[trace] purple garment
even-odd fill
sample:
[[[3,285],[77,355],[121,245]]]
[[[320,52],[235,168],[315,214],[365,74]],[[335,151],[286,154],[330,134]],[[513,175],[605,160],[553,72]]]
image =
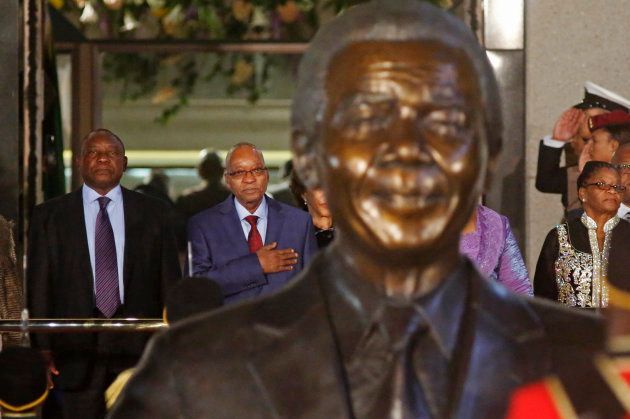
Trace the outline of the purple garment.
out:
[[[479,205],[477,211],[476,231],[461,236],[460,243],[460,253],[468,257],[485,277],[499,282],[509,289],[520,294],[533,295],[533,288],[518,245],[511,231],[508,219],[485,206]]]

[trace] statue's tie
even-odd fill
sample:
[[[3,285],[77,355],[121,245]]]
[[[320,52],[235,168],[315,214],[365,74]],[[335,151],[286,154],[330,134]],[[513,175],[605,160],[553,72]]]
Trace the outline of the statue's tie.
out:
[[[406,306],[387,305],[379,309],[376,315],[377,320],[370,328],[368,333],[364,336],[348,366],[348,370],[353,408],[356,417],[368,419],[418,419],[436,418],[440,416],[433,416],[422,387],[414,370],[414,348],[419,340],[430,339],[429,327],[412,305]]]
[[[262,238],[257,228],[257,221],[260,218],[254,215],[250,215],[244,218],[250,224],[251,228],[248,237],[248,242],[250,253],[254,253],[263,247],[263,243]]]
[[[113,229],[108,216],[107,205],[111,200],[107,197],[98,197],[100,208],[96,221],[95,236],[95,277],[96,299],[96,306],[103,315],[108,318],[112,317],[120,305],[119,284],[116,250]]]

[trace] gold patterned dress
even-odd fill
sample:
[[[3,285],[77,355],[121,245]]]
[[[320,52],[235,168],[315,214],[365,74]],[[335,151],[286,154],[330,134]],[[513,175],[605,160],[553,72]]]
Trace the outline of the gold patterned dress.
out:
[[[608,289],[607,282],[608,270],[614,238],[621,235],[629,239],[630,225],[616,216],[607,221],[604,226],[605,238],[601,249],[598,244],[595,221],[584,212],[582,216],[556,226],[548,235],[543,246],[537,265],[534,281],[534,292],[536,296],[552,299],[568,306],[583,308],[599,308],[608,306]],[[625,246],[617,244],[619,248],[627,247],[629,251],[613,253],[618,262],[627,262],[619,259],[630,257],[630,248],[627,241]],[[617,228],[620,222],[624,224],[621,230]],[[624,258],[622,253],[628,253]]]

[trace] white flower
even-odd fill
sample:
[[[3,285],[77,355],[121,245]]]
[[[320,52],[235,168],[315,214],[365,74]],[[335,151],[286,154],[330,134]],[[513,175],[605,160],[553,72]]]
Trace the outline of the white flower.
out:
[[[123,21],[123,25],[121,29],[124,31],[131,31],[137,28],[139,24],[139,23],[133,14],[128,10],[126,10],[124,14]]]
[[[170,35],[175,36],[179,33],[181,24],[184,20],[184,16],[182,12],[182,6],[178,4],[167,14],[163,17],[162,22],[165,32]]]
[[[80,22],[84,24],[90,24],[97,23],[98,21],[98,15],[91,3],[87,2],[79,19]]]

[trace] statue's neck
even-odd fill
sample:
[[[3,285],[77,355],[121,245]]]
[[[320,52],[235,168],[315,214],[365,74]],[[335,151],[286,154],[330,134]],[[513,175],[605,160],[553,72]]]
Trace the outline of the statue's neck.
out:
[[[381,256],[381,257],[362,252],[355,248],[346,245],[342,239],[336,245],[343,250],[344,263],[362,279],[372,282],[374,286],[389,296],[408,299],[416,299],[428,294],[435,289],[457,268],[459,259],[459,250],[456,242],[452,248],[443,249],[427,254],[419,254],[415,260],[403,261],[394,255],[390,258]]]

